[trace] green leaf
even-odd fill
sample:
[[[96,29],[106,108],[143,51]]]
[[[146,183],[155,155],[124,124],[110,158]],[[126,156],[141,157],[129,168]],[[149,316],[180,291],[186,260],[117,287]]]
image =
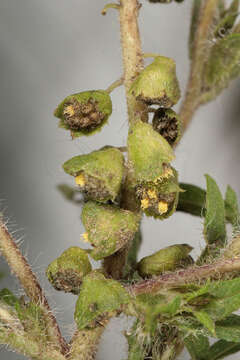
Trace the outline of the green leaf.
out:
[[[215,335],[215,325],[213,321],[207,313],[203,311],[194,311],[193,313],[197,320],[207,329],[208,329],[213,336]]]
[[[210,315],[213,320],[219,320],[223,319],[229,315],[233,312],[238,310],[240,307],[240,278],[235,278],[237,279],[222,281],[218,282],[209,284],[207,289],[208,293],[212,295],[213,299],[205,306],[203,306],[201,310],[205,311]]]
[[[126,304],[130,301],[130,297],[126,290],[119,282],[110,279],[106,279],[102,273],[96,271],[91,273],[84,278],[79,297],[76,304],[75,315],[75,320],[79,329],[82,329],[93,324],[100,317],[108,313],[119,309],[122,305]]]
[[[228,86],[231,80],[237,78],[240,74],[240,34],[230,34],[216,42],[216,44],[212,47],[208,62],[205,64],[204,75],[204,85],[206,93],[204,101],[209,101],[215,98],[222,90]]]
[[[206,175],[207,186],[206,205],[206,213],[204,225],[204,233],[207,244],[217,244],[218,246],[222,246],[225,244],[226,238],[225,215],[224,202],[221,193],[215,181],[208,175]]]
[[[228,341],[239,343],[240,341],[240,316],[233,314],[223,320],[216,322],[216,336],[220,339],[222,339]]]
[[[210,347],[208,338],[206,336],[199,334],[198,336],[192,335],[190,335],[184,338],[184,343],[188,351],[191,356],[192,360],[206,360],[209,350]]]
[[[209,348],[208,353],[205,359],[203,360],[215,360],[224,359],[224,358],[237,352],[240,351],[240,343],[233,342],[229,342],[224,340],[220,340],[215,343]]]
[[[231,30],[234,25],[235,21],[238,16],[238,14],[239,0],[233,0],[231,5],[230,6],[222,15],[222,17],[219,23],[216,28],[215,32],[215,36],[219,36],[222,37],[227,34],[228,31]]]
[[[130,331],[131,332],[126,332],[125,335],[127,339],[128,343],[128,360],[144,360],[145,358],[145,352],[146,352],[144,348],[140,343],[137,335],[138,321],[136,321]]]
[[[239,218],[239,214],[238,201],[237,196],[234,190],[228,185],[227,188],[225,199],[225,207],[226,219],[234,226],[236,226],[238,224]]]
[[[206,191],[197,186],[191,184],[181,183],[179,185],[182,190],[183,188],[184,192],[179,192],[179,199],[177,209],[177,211],[181,211],[189,213],[192,215],[199,216],[203,216],[205,213]]]

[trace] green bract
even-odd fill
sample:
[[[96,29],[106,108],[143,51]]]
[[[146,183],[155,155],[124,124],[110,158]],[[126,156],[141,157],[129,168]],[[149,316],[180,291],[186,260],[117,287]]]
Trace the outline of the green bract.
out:
[[[139,262],[137,267],[139,274],[143,277],[155,275],[159,275],[167,271],[172,271],[179,267],[183,267],[187,264],[188,265],[192,263],[192,259],[189,255],[193,248],[187,244],[178,244],[180,245],[175,245],[167,247],[162,249],[150,256],[145,257]]]
[[[82,329],[88,326],[94,326],[97,320],[100,321],[102,316],[106,316],[107,314],[120,309],[122,305],[126,304],[130,301],[130,297],[128,293],[120,283],[114,280],[104,278],[104,275],[98,272],[93,272],[85,277],[81,289],[80,294],[77,301],[76,305],[75,314],[75,320],[79,329]]]
[[[176,170],[171,167],[167,167],[165,171],[166,176],[157,182],[153,182],[143,183],[136,186],[136,195],[140,202],[141,209],[145,212],[146,215],[161,219],[165,219],[172,215],[175,211],[178,203],[179,194],[182,190],[178,184],[178,175]]]
[[[124,158],[121,152],[115,148],[107,147],[98,151],[94,151],[89,154],[76,156],[64,163],[63,166],[65,172],[75,177],[76,182],[82,190],[86,192],[88,197],[94,200],[102,202],[114,201],[118,195],[120,190],[124,171]]]
[[[66,292],[71,292],[75,294],[79,293],[83,277],[93,270],[89,261],[88,256],[86,251],[78,247],[71,247],[63,252],[60,257],[54,260],[48,267],[46,273],[48,279],[53,286],[57,290],[62,290]]]
[[[168,141],[168,143],[172,146],[176,143],[177,143],[181,135],[181,130],[182,124],[180,118],[176,113],[176,112],[171,109],[159,108],[155,113],[153,119],[153,128]]]
[[[65,98],[59,105],[53,114],[60,119],[59,126],[65,129],[70,130],[73,138],[78,137],[84,135],[89,135],[94,133],[100,130],[103,125],[105,124],[112,112],[112,104],[111,99],[109,95],[106,91],[102,90],[94,90],[90,91],[86,91],[71,95]]]
[[[145,102],[148,104],[158,104],[167,108],[172,106],[177,103],[180,97],[180,91],[178,81],[176,75],[176,67],[175,63],[173,59],[161,56],[159,56],[154,59],[154,61],[143,70],[133,83],[130,89],[130,91],[136,98]]]
[[[133,212],[121,209],[115,206],[103,205],[93,202],[88,202],[83,206],[82,217],[82,221],[86,229],[85,240],[89,241],[94,248],[91,252],[91,256],[96,260],[99,260],[116,252],[132,239],[138,229],[139,223],[139,216]]]
[[[153,182],[157,181],[162,178],[165,174],[165,170],[164,165],[170,163],[175,157],[173,151],[171,147],[166,140],[153,129],[151,125],[138,121],[132,127],[129,134],[128,141],[129,160],[133,168],[136,181],[140,183],[145,182]]]

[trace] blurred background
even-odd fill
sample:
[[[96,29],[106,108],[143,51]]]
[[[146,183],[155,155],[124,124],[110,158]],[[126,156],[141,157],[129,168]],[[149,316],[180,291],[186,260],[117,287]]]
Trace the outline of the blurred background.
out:
[[[1,71],[0,122],[0,209],[4,211],[15,237],[22,242],[21,247],[39,278],[53,307],[64,335],[68,338],[74,331],[73,311],[76,297],[56,292],[50,286],[45,277],[45,267],[71,245],[86,246],[81,241],[81,235],[84,231],[80,221],[81,208],[66,201],[56,188],[59,183],[73,184],[73,179],[63,172],[61,164],[72,156],[86,153],[106,145],[125,145],[128,127],[123,87],[117,89],[112,93],[113,113],[108,124],[95,136],[72,141],[68,132],[57,128],[57,119],[53,117],[53,110],[64,97],[75,92],[91,89],[103,89],[122,75],[121,52],[119,41],[119,27],[116,10],[110,10],[105,18],[99,13],[105,4],[105,0],[0,0],[0,67]],[[180,180],[205,187],[204,173],[208,173],[215,178],[224,194],[228,183],[240,194],[240,165],[239,161],[240,145],[240,82],[238,79],[213,103],[203,107],[198,111],[176,152],[175,166],[179,172]],[[146,0],[142,0],[143,5],[139,19],[144,51],[158,53],[175,59],[182,92],[184,94],[189,68],[187,46],[192,0],[179,4],[173,3],[168,5],[150,4]],[[139,257],[148,255],[162,247],[176,243],[188,243],[195,247],[192,255],[197,255],[204,244],[202,232],[202,219],[178,213],[163,222],[144,218],[142,227],[144,238]],[[127,345],[120,331],[131,322],[121,317],[111,323],[102,339],[97,359],[105,360],[126,358]],[[4,260],[0,257],[0,271],[6,272],[0,286],[6,286],[20,294],[17,281],[11,276]],[[1,360],[23,359],[24,358],[1,349]],[[190,359],[185,351],[180,359]],[[228,360],[238,358],[233,356]]]

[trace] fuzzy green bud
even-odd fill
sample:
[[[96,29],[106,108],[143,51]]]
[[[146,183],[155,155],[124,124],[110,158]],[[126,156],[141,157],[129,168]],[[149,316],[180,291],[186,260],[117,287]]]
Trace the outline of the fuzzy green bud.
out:
[[[65,98],[59,105],[53,114],[60,119],[59,126],[65,129],[70,130],[73,138],[78,137],[84,135],[88,135],[92,134],[101,129],[108,119],[112,112],[112,104],[111,99],[109,95],[106,91],[102,90],[94,90],[90,91],[86,91],[71,95]]]
[[[156,131],[166,139],[171,146],[172,146],[177,143],[181,135],[181,129],[182,125],[180,117],[176,114],[176,112],[171,109],[159,108],[155,113],[153,118],[153,122],[152,122],[154,130]]]
[[[121,209],[115,206],[103,205],[90,201],[85,204],[82,211],[82,221],[86,231],[84,235],[85,240],[89,242],[94,247],[90,254],[96,260],[102,259],[111,255],[120,249],[133,239],[139,225],[139,216],[133,212]]]
[[[160,180],[165,177],[166,164],[170,163],[175,157],[173,151],[171,147],[165,139],[153,129],[151,125],[138,121],[131,128],[129,133],[128,142],[129,157],[130,163],[133,168],[135,177],[138,183],[147,182],[155,182]]]
[[[173,245],[160,250],[152,255],[145,257],[138,263],[137,268],[139,273],[142,277],[146,277],[154,275],[159,275],[165,272],[169,271],[173,271],[177,268],[185,267],[193,262],[191,257],[189,254],[193,249],[190,245],[186,244],[179,244],[177,245]]]
[[[175,211],[178,203],[179,194],[182,190],[178,184],[178,177],[177,172],[174,168],[170,167],[166,167],[165,172],[165,178],[162,178],[160,182],[153,182],[143,183],[136,186],[136,196],[140,203],[141,208],[145,213],[146,215],[161,219],[165,219],[172,215]]]
[[[66,292],[71,292],[75,294],[79,294],[81,284],[84,276],[91,272],[92,268],[88,258],[87,252],[79,247],[71,247],[63,252],[60,257],[54,260],[48,267],[46,273],[48,279],[52,285],[56,290],[60,290]]]
[[[132,85],[130,91],[137,99],[145,102],[148,104],[159,104],[159,105],[167,108],[171,107],[179,101],[180,97],[180,93],[179,84],[176,75],[176,65],[173,59],[161,56],[157,56],[151,64],[146,67],[138,76]]]
[[[94,327],[102,321],[109,315],[113,312],[119,310],[122,305],[126,304],[130,301],[130,297],[128,293],[120,283],[114,280],[110,279],[106,279],[103,274],[94,271],[85,277],[82,286],[81,291],[76,304],[75,313],[74,317],[78,327],[78,329],[82,329],[86,327]]]
[[[123,177],[124,169],[124,158],[121,152],[115,148],[107,147],[98,151],[94,151],[89,154],[77,156],[74,157],[63,164],[63,168],[65,172],[75,177],[76,183],[83,192],[85,192],[88,198],[101,202],[114,201],[119,194]]]

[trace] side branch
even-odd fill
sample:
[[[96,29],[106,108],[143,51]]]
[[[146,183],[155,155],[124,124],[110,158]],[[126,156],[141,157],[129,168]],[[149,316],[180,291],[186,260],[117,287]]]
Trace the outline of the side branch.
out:
[[[202,7],[196,33],[193,49],[191,66],[190,75],[187,87],[185,99],[184,100],[180,112],[180,116],[182,120],[183,124],[183,131],[185,131],[189,124],[196,110],[199,106],[201,102],[201,94],[202,74],[205,62],[208,52],[208,48],[207,44],[210,33],[211,35],[212,26],[216,13],[216,9],[218,5],[219,0],[205,0]]]
[[[61,335],[60,330],[58,326],[55,318],[52,313],[46,298],[44,295],[40,285],[35,275],[32,271],[30,266],[25,259],[14,241],[7,228],[0,217],[0,252],[5,258],[11,270],[16,276],[19,280],[22,286],[30,300],[37,304],[41,304],[41,305],[45,311],[49,327],[49,335],[56,344],[60,348],[63,354],[67,349],[67,345]]]
[[[215,263],[197,267],[197,266],[190,267],[185,270],[181,270],[173,273],[164,274],[153,279],[145,280],[128,287],[129,292],[133,295],[137,295],[147,293],[154,293],[164,288],[170,288],[179,287],[186,284],[193,283],[198,283],[207,279],[211,279],[216,280],[223,277],[223,275],[240,271],[240,258],[235,258],[230,260],[220,260]]]

